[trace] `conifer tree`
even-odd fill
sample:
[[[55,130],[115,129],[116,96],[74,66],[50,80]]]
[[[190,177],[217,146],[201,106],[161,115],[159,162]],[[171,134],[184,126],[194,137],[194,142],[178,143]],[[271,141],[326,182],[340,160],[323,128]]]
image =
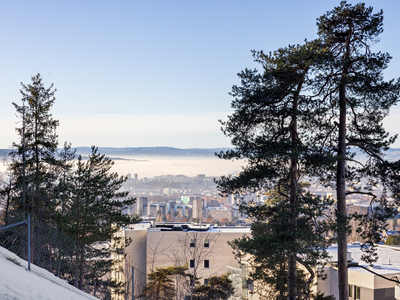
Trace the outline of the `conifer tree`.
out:
[[[307,94],[310,84],[312,71],[319,66],[326,56],[325,50],[317,40],[300,46],[291,46],[277,50],[272,54],[267,55],[262,52],[254,52],[255,60],[262,64],[263,70],[261,74],[256,70],[245,70],[238,74],[241,80],[241,87],[234,86],[232,92],[235,99],[231,104],[235,111],[223,125],[223,132],[230,138],[235,149],[220,153],[219,157],[226,159],[247,159],[247,165],[236,177],[223,177],[218,182],[221,192],[242,194],[251,193],[263,194],[272,189],[276,190],[279,196],[275,204],[271,206],[257,206],[255,202],[242,203],[241,210],[258,221],[252,227],[252,238],[244,238],[234,242],[235,249],[252,253],[255,257],[253,266],[255,271],[251,276],[255,279],[261,279],[277,292],[273,295],[278,299],[301,299],[310,295],[310,284],[316,276],[311,268],[317,263],[318,258],[324,255],[324,237],[319,232],[324,225],[319,223],[319,217],[328,203],[313,197],[300,187],[300,179],[314,169],[329,166],[333,160],[329,154],[324,152],[324,148],[316,147],[319,136],[315,134],[322,123],[326,107],[320,105],[320,101],[313,101]],[[308,278],[298,276],[297,263],[303,264],[309,272]],[[279,268],[279,274],[266,280],[259,272],[274,274]],[[265,253],[277,253],[269,256]],[[271,252],[263,249],[270,248]]]
[[[68,188],[68,178],[71,178],[73,170],[74,164],[74,160],[76,156],[76,149],[71,149],[71,143],[65,142],[63,148],[58,151],[58,166],[57,171],[58,183],[55,189],[55,196],[57,200],[58,212],[58,216],[57,220],[59,229],[64,232],[64,228],[65,216],[67,207],[69,199]]]
[[[229,278],[229,274],[224,274],[220,276],[214,276],[210,277],[207,284],[201,285],[196,286],[194,292],[195,293],[194,300],[211,300],[228,299],[233,293],[235,288],[234,288],[232,280]]]
[[[175,292],[175,287],[173,277],[179,277],[184,278],[190,276],[186,273],[187,267],[185,266],[169,266],[171,267],[156,268],[156,270],[152,270],[148,277],[148,284],[144,288],[142,294],[138,297],[151,300],[161,300],[174,299],[176,295]]]
[[[348,300],[347,249],[347,227],[346,196],[350,194],[361,194],[370,196],[370,214],[359,217],[361,227],[358,229],[366,240],[363,248],[367,251],[363,258],[370,263],[375,262],[374,243],[379,239],[379,232],[385,225],[385,221],[393,211],[392,203],[388,203],[388,193],[396,188],[398,180],[396,172],[399,163],[390,163],[384,159],[384,153],[398,136],[390,137],[384,128],[382,121],[388,115],[390,107],[399,101],[399,80],[384,81],[382,73],[391,59],[388,53],[372,53],[371,46],[378,41],[378,36],[383,30],[383,11],[373,14],[373,8],[362,3],[355,5],[347,4],[344,0],[339,6],[317,19],[318,31],[321,40],[329,51],[329,59],[316,77],[314,90],[332,110],[327,111],[333,130],[323,133],[326,137],[324,146],[337,153],[337,168],[327,176],[323,174],[320,178],[336,189],[337,201],[336,228],[338,239],[339,300]],[[366,162],[361,161],[355,154],[357,150],[368,156]],[[383,187],[383,192],[380,196],[372,190],[380,183]],[[365,183],[361,184],[362,179]]]
[[[313,54],[304,66],[308,71],[302,82],[302,87],[306,92],[299,100],[299,106],[295,109],[295,92],[286,88],[297,73],[292,71],[295,64],[289,59],[279,61],[265,59],[263,75],[247,70],[241,73],[242,87],[233,87],[233,96],[237,97],[233,103],[234,113],[224,125],[224,133],[231,137],[235,150],[219,154],[223,159],[248,158],[248,165],[236,178],[223,178],[219,183],[222,191],[243,192],[252,188],[254,192],[263,192],[263,188],[275,186],[279,194],[293,204],[296,181],[289,180],[306,169],[308,176],[317,176],[322,183],[337,190],[336,224],[333,228],[336,233],[339,246],[339,288],[341,300],[348,300],[347,257],[347,225],[349,218],[346,211],[346,196],[350,194],[361,194],[371,196],[369,214],[355,216],[359,221],[358,231],[366,241],[362,246],[365,252],[362,258],[369,263],[376,261],[375,244],[379,238],[379,231],[384,228],[386,219],[394,213],[394,203],[388,200],[389,193],[398,191],[398,174],[400,163],[385,160],[384,153],[398,136],[391,137],[383,127],[382,121],[389,111],[390,107],[399,101],[400,80],[383,81],[383,73],[391,57],[386,53],[372,53],[371,48],[382,31],[382,11],[376,14],[371,13],[373,9],[362,4],[351,5],[341,1],[341,5],[318,19],[319,46],[310,49]],[[299,209],[288,206],[292,217],[278,218],[278,222],[297,221],[296,213]],[[288,266],[288,299],[293,299],[294,291]],[[366,155],[367,161],[361,161],[356,155],[356,150]],[[380,195],[373,191],[379,184],[384,188]],[[275,223],[268,222],[267,228],[270,232]],[[269,215],[275,218],[280,215],[277,211]],[[239,250],[246,244],[237,244]],[[259,211],[254,216],[262,216]],[[292,240],[295,246],[296,235]],[[284,176],[285,169],[289,175]],[[312,207],[304,203],[305,207]]]
[[[57,178],[55,170],[57,165],[56,156],[58,141],[58,137],[56,133],[56,129],[59,124],[58,120],[53,119],[50,110],[55,100],[53,85],[45,89],[40,73],[36,75],[32,77],[32,83],[27,85],[21,83],[22,87],[20,91],[22,95],[22,106],[15,103],[13,104],[21,121],[21,127],[15,128],[21,140],[12,144],[13,150],[11,153],[12,162],[11,167],[16,176],[16,181],[17,195],[13,201],[13,206],[15,210],[23,214],[29,213],[43,221],[51,219],[56,205],[53,196],[53,191]]]
[[[111,171],[114,162],[104,155],[99,154],[97,148],[93,146],[87,161],[83,160],[82,156],[78,156],[76,168],[67,180],[65,189],[69,200],[65,203],[64,226],[64,231],[77,241],[74,256],[74,285],[81,289],[86,285],[92,285],[96,283],[85,281],[85,273],[92,273],[92,281],[95,277],[98,283],[104,281],[103,275],[110,271],[114,261],[109,259],[112,251],[120,253],[129,242],[117,234],[120,228],[140,221],[137,217],[123,214],[123,209],[132,206],[136,199],[126,199],[128,192],[119,192],[120,188],[127,178]],[[101,244],[95,247],[88,247],[96,242]]]

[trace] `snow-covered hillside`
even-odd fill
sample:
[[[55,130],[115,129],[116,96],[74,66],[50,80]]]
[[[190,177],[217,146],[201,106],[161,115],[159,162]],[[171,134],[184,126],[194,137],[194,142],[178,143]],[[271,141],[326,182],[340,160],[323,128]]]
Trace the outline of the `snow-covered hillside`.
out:
[[[73,300],[98,299],[77,289],[70,285],[65,281],[55,276],[49,272],[31,264],[31,271],[27,271],[27,262],[0,246],[0,300]]]

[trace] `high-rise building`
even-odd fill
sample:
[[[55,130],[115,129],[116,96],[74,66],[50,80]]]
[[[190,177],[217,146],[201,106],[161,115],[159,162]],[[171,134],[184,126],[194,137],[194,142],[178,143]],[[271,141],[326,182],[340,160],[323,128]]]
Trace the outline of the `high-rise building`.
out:
[[[148,215],[148,206],[149,208],[148,198],[146,197],[139,197],[138,199],[137,197],[136,207],[136,211],[137,215],[141,216],[146,215]]]
[[[203,199],[194,199],[192,203],[192,214],[194,219],[198,219],[201,220],[203,216]]]
[[[235,195],[233,194],[229,194],[228,199],[228,204],[232,205],[236,204],[235,201]]]

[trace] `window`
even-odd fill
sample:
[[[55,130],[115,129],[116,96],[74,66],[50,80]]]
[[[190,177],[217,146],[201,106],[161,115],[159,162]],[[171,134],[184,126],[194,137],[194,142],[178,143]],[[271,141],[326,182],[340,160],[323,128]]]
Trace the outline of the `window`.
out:
[[[208,285],[209,281],[208,277],[207,279],[206,277],[204,280],[204,285]]]
[[[190,265],[189,263],[190,268],[194,268],[195,266],[195,260],[193,259],[191,260],[190,261]]]
[[[353,299],[351,298],[353,298],[353,294],[354,286],[352,285],[347,286],[349,287],[349,298]]]
[[[192,277],[190,277],[190,286],[194,286],[195,285],[194,278]],[[186,297],[185,296],[185,298],[186,298]]]
[[[358,286],[353,285],[349,285],[349,299],[354,300],[358,300],[362,299],[360,297],[360,287]]]
[[[209,260],[204,260],[204,268],[209,268]]]
[[[195,248],[195,245],[196,239],[190,239],[189,243],[189,247],[191,248]]]
[[[209,239],[204,239],[204,248],[209,248],[210,247],[210,243]]]
[[[356,286],[355,287],[354,293],[355,295],[355,299],[358,300],[360,299],[360,287]]]

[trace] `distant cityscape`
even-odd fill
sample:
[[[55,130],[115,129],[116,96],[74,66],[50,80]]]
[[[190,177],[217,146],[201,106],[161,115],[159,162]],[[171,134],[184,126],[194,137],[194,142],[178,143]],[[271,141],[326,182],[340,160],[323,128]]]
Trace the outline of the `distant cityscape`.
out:
[[[155,176],[150,178],[146,177],[141,178],[140,174],[134,173],[135,174],[128,173],[128,179],[124,184],[122,190],[129,192],[129,197],[133,197],[137,199],[136,203],[124,212],[128,214],[136,214],[145,219],[153,219],[157,222],[204,222],[211,223],[215,222],[220,225],[246,225],[246,216],[241,215],[238,209],[238,203],[241,199],[236,195],[221,195],[217,188],[214,177],[202,174],[192,177],[184,175],[163,175]],[[357,194],[348,196],[348,205],[354,207],[350,210],[360,212],[370,205],[370,196]],[[310,185],[309,190],[312,194],[324,197],[336,197],[335,192],[331,189],[324,186],[315,181],[310,180]],[[259,203],[263,203],[267,200],[267,196],[261,193],[259,194],[247,195],[244,200],[253,200]],[[381,192],[381,188],[379,186],[376,191]]]

